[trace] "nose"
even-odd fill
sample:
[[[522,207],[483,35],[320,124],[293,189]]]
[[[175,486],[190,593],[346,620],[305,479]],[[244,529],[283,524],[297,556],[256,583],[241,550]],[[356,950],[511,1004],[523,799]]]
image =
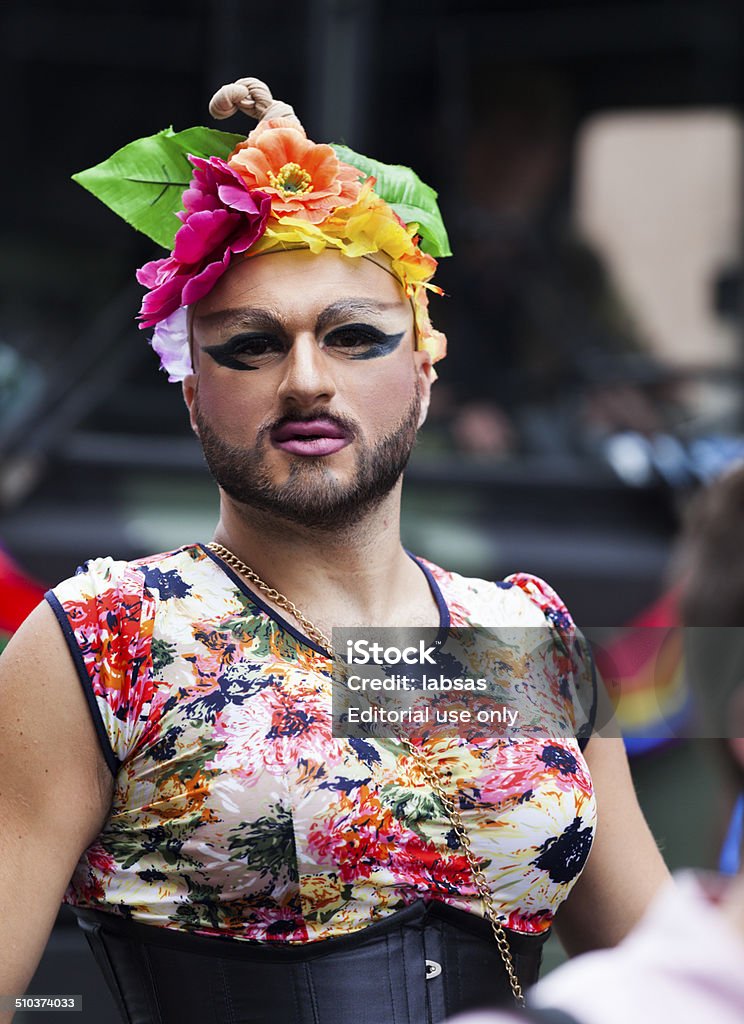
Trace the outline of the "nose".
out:
[[[310,408],[319,401],[329,402],[337,392],[328,358],[317,344],[313,335],[303,334],[295,339],[283,363],[283,376],[277,391],[277,396],[284,404]]]

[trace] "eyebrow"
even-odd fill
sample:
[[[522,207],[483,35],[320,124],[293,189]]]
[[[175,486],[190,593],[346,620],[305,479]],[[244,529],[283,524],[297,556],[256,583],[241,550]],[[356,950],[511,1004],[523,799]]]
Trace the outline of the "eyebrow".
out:
[[[259,327],[263,329],[269,328],[277,333],[283,333],[284,326],[280,318],[271,310],[255,307],[229,308],[195,316],[195,323],[201,326],[222,328],[230,330],[234,330]]]
[[[315,327],[316,333],[320,333],[328,327],[341,321],[361,316],[372,316],[392,310],[405,308],[402,303],[387,303],[366,299],[356,299],[352,298],[337,301],[324,309],[318,316]]]
[[[258,307],[245,307],[220,310],[198,316],[194,319],[200,326],[215,327],[230,330],[247,329],[268,329],[278,334],[283,334],[287,327],[274,311]],[[315,330],[317,334],[332,325],[354,317],[365,316],[372,316],[392,310],[404,308],[402,303],[388,303],[360,298],[351,298],[337,301],[328,306],[318,315],[315,325]]]

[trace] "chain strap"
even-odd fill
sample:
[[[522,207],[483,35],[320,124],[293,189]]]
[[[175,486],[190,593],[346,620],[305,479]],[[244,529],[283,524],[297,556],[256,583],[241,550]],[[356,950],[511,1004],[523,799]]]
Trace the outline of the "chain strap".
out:
[[[210,542],[206,546],[234,569],[249,580],[282,609],[289,612],[300,624],[308,637],[318,645],[324,647],[334,658],[332,644],[329,638],[302,614],[295,604],[282,594],[264,582],[254,571],[227,548],[216,542]]]
[[[400,741],[406,747],[431,788],[437,796],[449,818],[469,865],[472,875],[505,966],[515,1001],[519,1006],[524,1007],[525,1003],[523,992],[516,971],[505,931],[499,920],[498,916],[485,875],[472,850],[472,841],[466,830],[460,813],[453,799],[446,793],[440,779],[432,767],[425,754],[408,739],[404,738]]]
[[[446,793],[440,779],[429,762],[425,753],[406,738],[400,740],[410,753],[416,765],[439,800],[451,823],[467,861],[504,964],[515,1001],[521,1008],[526,1005],[505,931],[501,923],[489,889],[486,877],[472,850],[472,841],[466,830],[460,813],[453,799]],[[255,585],[280,608],[290,613],[302,627],[308,637],[321,646],[335,659],[335,654],[331,640],[301,613],[297,606],[284,595],[264,582],[258,574],[228,549],[217,542],[210,542],[206,546],[239,573]]]

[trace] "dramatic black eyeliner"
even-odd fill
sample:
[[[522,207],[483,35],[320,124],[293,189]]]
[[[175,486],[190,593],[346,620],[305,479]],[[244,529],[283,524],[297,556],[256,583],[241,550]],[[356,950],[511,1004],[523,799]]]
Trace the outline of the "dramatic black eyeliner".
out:
[[[245,360],[260,357],[276,350],[269,346],[279,343],[275,339],[262,334],[242,334],[230,338],[223,343],[206,346],[202,348],[218,365],[237,370],[255,370],[260,368]],[[326,337],[326,342],[332,342],[334,338],[349,336],[355,339],[359,346],[364,346],[363,351],[354,352],[354,346],[338,346],[339,351],[343,351],[347,359],[355,360],[368,360],[388,355],[398,347],[405,332],[388,335],[377,328],[367,324],[347,324],[333,330]],[[266,343],[265,351],[260,353],[250,351],[252,342],[262,341]]]
[[[211,356],[219,365],[236,370],[255,370],[260,368],[245,362],[238,358],[241,354],[245,357],[257,357],[255,353],[251,353],[246,350],[250,341],[254,341],[258,339],[267,340],[264,335],[238,335],[220,344],[204,346],[202,350]]]
[[[369,347],[365,351],[355,354],[350,350],[347,358],[355,360],[367,360],[384,356],[394,351],[400,344],[405,332],[389,335],[369,325],[359,324],[348,324],[329,333],[326,340],[331,340],[334,336],[349,333],[357,333]]]

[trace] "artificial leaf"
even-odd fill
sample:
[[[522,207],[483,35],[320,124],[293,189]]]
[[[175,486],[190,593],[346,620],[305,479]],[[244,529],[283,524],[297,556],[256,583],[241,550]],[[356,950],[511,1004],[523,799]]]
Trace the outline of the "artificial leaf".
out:
[[[333,144],[333,149],[340,160],[353,166],[376,179],[375,193],[387,202],[406,224],[416,223],[421,237],[421,250],[437,258],[451,255],[448,238],[437,203],[437,192],[423,182],[413,170],[405,166],[385,164],[355,152],[347,147]]]
[[[169,128],[151,136],[139,139],[123,147],[102,163],[73,175],[73,180],[83,186],[131,225],[167,249],[171,249],[180,223],[174,215],[182,208],[181,195],[189,185],[193,168],[186,156],[191,155],[200,157],[219,156],[225,159],[244,137],[205,127],[195,127],[179,132]]]

